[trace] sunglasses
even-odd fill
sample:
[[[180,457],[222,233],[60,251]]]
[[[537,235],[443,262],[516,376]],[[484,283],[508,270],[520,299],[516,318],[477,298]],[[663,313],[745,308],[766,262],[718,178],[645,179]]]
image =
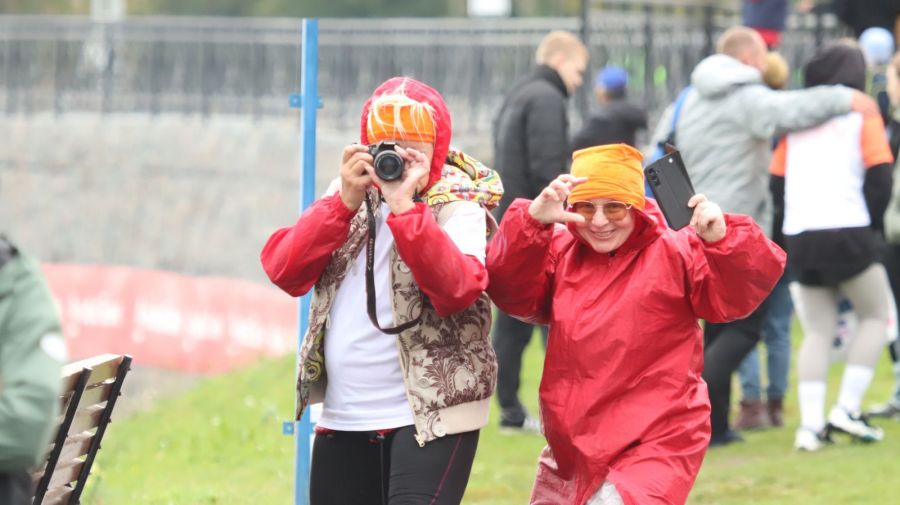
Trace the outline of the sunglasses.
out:
[[[610,221],[620,221],[627,217],[629,209],[631,209],[633,205],[620,202],[612,201],[601,205],[604,216]],[[589,201],[579,201],[571,204],[571,211],[584,217],[586,221],[592,220],[597,210],[597,205]]]

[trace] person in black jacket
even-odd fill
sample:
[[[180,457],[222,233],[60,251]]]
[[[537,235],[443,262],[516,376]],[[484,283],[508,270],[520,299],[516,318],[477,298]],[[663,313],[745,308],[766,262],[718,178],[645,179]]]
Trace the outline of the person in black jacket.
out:
[[[900,0],[833,0],[830,4],[831,9],[837,17],[853,31],[855,37],[859,38],[866,29],[873,27],[885,28],[896,36],[896,29],[900,12]],[[829,2],[821,2],[824,7],[828,7]]]
[[[577,37],[566,31],[553,31],[545,36],[536,50],[536,66],[532,72],[514,86],[505,99],[494,125],[494,167],[501,175],[505,191],[496,213],[498,221],[515,198],[534,198],[560,174],[566,172],[571,150],[568,140],[567,99],[581,85],[588,58],[587,49]],[[499,364],[497,395],[501,410],[501,427],[537,429],[537,422],[530,418],[518,398],[518,392],[522,353],[532,336],[533,326],[515,319],[501,312],[496,319],[493,331],[493,341]]]
[[[595,82],[595,90],[598,101],[601,105],[597,112],[593,114],[585,125],[574,137],[572,143],[573,151],[595,146],[609,144],[624,143],[636,148],[635,138],[637,130],[643,130],[647,128],[647,112],[641,108],[628,102],[626,98],[626,93],[628,76],[624,69],[612,66],[607,66],[598,73]]]

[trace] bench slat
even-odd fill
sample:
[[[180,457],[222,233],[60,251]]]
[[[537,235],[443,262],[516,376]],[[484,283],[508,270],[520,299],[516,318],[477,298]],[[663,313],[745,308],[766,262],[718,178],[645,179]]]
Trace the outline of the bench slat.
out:
[[[109,394],[115,384],[115,379],[111,378],[99,383],[88,386],[82,395],[79,405],[80,408],[91,405],[98,404],[104,402],[109,399]],[[61,396],[61,406],[60,410],[61,414],[58,418],[57,424],[61,423],[66,411],[68,404],[73,392],[69,392]]]
[[[67,466],[57,466],[54,472],[48,488],[48,492],[51,492],[58,487],[65,485],[77,480],[85,461],[78,460]]]
[[[84,431],[91,430],[97,427],[103,414],[104,407],[95,405],[84,409],[79,409],[76,414],[71,426],[68,432],[68,436],[78,434]]]
[[[94,384],[115,376],[119,366],[123,359],[123,355],[105,354],[64,365],[62,372],[62,390],[67,392],[73,389],[78,376],[83,368],[91,368],[92,372],[88,385]]]
[[[65,466],[71,460],[78,458],[87,454],[94,437],[94,433],[86,431],[78,434],[71,435],[67,438],[59,457],[57,467]],[[36,484],[44,474],[47,462],[45,461],[42,467],[38,470],[32,473],[32,480]],[[56,444],[51,444],[51,449]]]
[[[42,505],[60,505],[67,504],[70,497],[74,490],[72,486],[68,485],[64,485],[53,490],[45,495]]]
[[[94,434],[90,432],[83,432],[76,435],[71,435],[67,440],[60,455],[59,461],[63,466],[66,462],[86,455],[94,438]]]
[[[62,466],[66,461],[85,455],[90,447],[94,437],[94,433],[89,431],[84,431],[77,434],[68,436],[61,452],[60,452],[57,466]],[[41,468],[31,473],[32,481],[37,482],[42,477],[47,469],[47,461],[45,460]],[[55,443],[51,442],[48,453],[56,447]]]
[[[109,379],[101,383],[90,386],[84,391],[80,402],[79,407],[82,408],[92,405],[96,405],[103,404],[107,401],[115,383],[115,379]]]

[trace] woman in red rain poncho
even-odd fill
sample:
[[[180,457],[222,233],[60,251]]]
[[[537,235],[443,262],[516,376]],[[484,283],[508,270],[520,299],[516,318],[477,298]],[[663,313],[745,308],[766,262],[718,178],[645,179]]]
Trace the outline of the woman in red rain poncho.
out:
[[[724,322],[745,316],[761,303],[783,272],[785,255],[747,215],[724,215],[717,205],[696,194],[687,204],[695,210],[691,225],[679,231],[668,229],[653,200],[645,200],[640,152],[621,144],[579,150],[573,157],[572,173],[559,176],[532,202],[520,199],[512,204],[488,250],[489,294],[501,310],[530,322],[551,325],[540,391],[541,418],[548,446],[542,451],[531,500],[531,505],[658,504],[684,504],[699,470],[710,436],[708,392],[701,376],[703,366],[702,333],[697,319]]]

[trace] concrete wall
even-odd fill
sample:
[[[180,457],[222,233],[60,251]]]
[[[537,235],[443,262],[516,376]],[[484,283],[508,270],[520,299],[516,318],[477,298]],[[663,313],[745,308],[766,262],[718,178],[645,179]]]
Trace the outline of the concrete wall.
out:
[[[255,119],[243,116],[214,116],[206,120],[196,116],[168,115],[72,113],[0,116],[0,230],[41,261],[114,264],[163,269],[198,275],[216,275],[265,281],[257,255],[269,234],[277,228],[293,223],[298,213],[299,122],[295,112],[289,112],[282,118]],[[320,128],[317,145],[317,196],[337,174],[341,148],[358,137],[357,131],[339,132]],[[489,139],[453,140],[481,158],[490,154]]]

